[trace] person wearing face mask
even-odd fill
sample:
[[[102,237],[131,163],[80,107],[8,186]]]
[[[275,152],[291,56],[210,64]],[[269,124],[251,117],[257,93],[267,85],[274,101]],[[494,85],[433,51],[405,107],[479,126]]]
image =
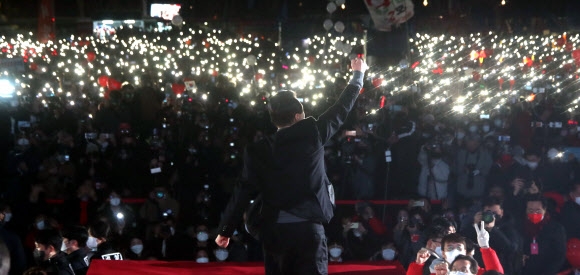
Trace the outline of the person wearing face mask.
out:
[[[96,250],[92,256],[91,255],[90,261],[97,259],[103,259],[102,256],[108,254],[118,253],[114,248],[112,243],[108,240],[110,233],[110,227],[106,222],[102,221],[98,221],[90,226],[88,230],[89,236],[87,243],[87,247],[92,250],[96,248]]]
[[[456,163],[455,168],[457,191],[458,194],[466,198],[471,198],[480,197],[484,194],[486,185],[487,178],[493,162],[490,152],[485,147],[480,145],[482,140],[480,136],[476,134],[471,134],[465,138],[465,147],[459,150],[456,155]]]
[[[220,262],[224,262],[227,260],[228,260],[229,255],[229,251],[227,249],[221,248],[219,248],[214,250],[214,254],[216,259],[216,261]]]
[[[424,145],[419,153],[418,160],[421,166],[421,170],[419,177],[418,193],[420,196],[429,198],[433,200],[447,199],[448,183],[450,172],[450,168],[446,161],[443,158],[442,145],[435,141],[431,141]]]
[[[36,236],[35,243],[36,248],[34,251],[34,257],[40,267],[49,275],[75,275],[75,274],[67,258],[65,253],[61,251],[63,239],[59,232],[53,229],[40,230]]]
[[[8,214],[12,214],[8,205],[4,203],[0,203],[0,211],[3,210],[0,214],[0,240],[2,240],[10,252],[10,271],[9,275],[16,274],[20,275],[25,270],[26,264],[26,258],[23,245],[18,235],[4,227],[9,218]]]
[[[523,266],[522,274],[540,275],[547,274],[555,274],[562,268],[565,261],[566,249],[566,234],[563,226],[559,223],[553,220],[547,212],[547,199],[538,194],[527,197],[526,204],[526,213],[527,219],[523,222],[523,226],[520,231],[521,233],[523,256],[522,262]]]
[[[72,226],[65,228],[62,232],[63,240],[63,244],[61,250],[67,254],[67,258],[70,263],[72,268],[76,275],[83,275],[87,274],[88,270],[89,260],[88,253],[86,245],[88,238],[88,231],[84,227],[76,226]]]
[[[129,249],[130,250],[127,250],[125,254],[125,258],[129,260],[146,260],[148,257],[149,252],[145,250],[143,242],[140,238],[135,237],[130,240]]]
[[[335,242],[329,246],[329,262],[343,262],[343,257],[342,259],[343,251],[344,251],[343,246]]]
[[[560,176],[553,178],[555,176],[551,173],[550,168],[544,160],[544,154],[541,148],[537,147],[533,147],[526,150],[524,154],[524,165],[517,168],[515,172],[515,180],[520,179],[526,181],[534,181],[543,186],[543,191],[556,191],[562,185],[567,186],[571,179],[564,179],[562,183],[557,180],[562,180]]]
[[[474,275],[478,274],[479,268],[477,261],[473,258],[474,257],[463,255],[458,255],[455,259],[451,264],[450,267],[451,265],[450,271],[447,273],[450,275]],[[510,274],[512,273],[507,273]]]
[[[572,238],[576,238],[580,239],[580,183],[577,183],[569,185],[569,199],[564,204],[561,211],[561,222],[565,229],[568,239]]]
[[[434,272],[434,266],[432,266],[433,261],[437,259],[442,259],[443,255],[443,250],[442,252],[441,244],[442,238],[446,235],[446,231],[443,227],[439,226],[431,226],[426,230],[425,234],[427,238],[427,242],[425,248],[430,252],[430,256],[425,262],[423,266],[423,270],[422,275],[428,275]]]
[[[493,197],[487,197],[482,200],[482,206],[478,212],[474,215],[473,224],[485,223],[485,230],[490,234],[490,247],[494,249],[497,253],[504,270],[508,274],[515,274],[519,272],[521,267],[517,259],[521,258],[519,235],[516,230],[511,216],[506,213],[502,206],[502,201]],[[477,242],[477,230],[473,227],[467,226],[461,233],[472,241]]]
[[[196,263],[201,264],[209,263],[210,261],[207,251],[203,249],[201,249],[197,251],[196,256]]]
[[[434,270],[431,274],[447,274],[450,264],[460,255],[467,255],[466,241],[464,237],[457,233],[453,233],[443,237],[441,244],[443,252],[443,256],[442,259],[438,259],[433,262]],[[479,268],[476,274],[479,275],[483,274],[487,270],[496,270],[503,273],[503,268],[500,263],[494,250],[489,247],[489,235],[483,229],[483,232],[478,232],[478,240],[480,247],[480,249],[486,269]],[[422,274],[423,267],[428,258],[432,255],[428,249],[424,248],[417,253],[416,261],[410,264],[406,274],[409,275],[418,275]]]
[[[110,191],[108,203],[105,203],[99,210],[99,215],[107,217],[107,220],[111,221],[111,229],[114,235],[124,235],[136,227],[135,215],[131,207],[123,203],[121,198],[120,191],[114,191]]]

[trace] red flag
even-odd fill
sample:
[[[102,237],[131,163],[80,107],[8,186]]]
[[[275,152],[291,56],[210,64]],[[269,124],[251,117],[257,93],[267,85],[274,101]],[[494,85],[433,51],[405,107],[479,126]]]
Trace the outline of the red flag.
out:
[[[45,43],[51,40],[55,40],[55,19],[54,4],[54,0],[41,0],[40,2],[38,22],[38,39],[41,43]]]

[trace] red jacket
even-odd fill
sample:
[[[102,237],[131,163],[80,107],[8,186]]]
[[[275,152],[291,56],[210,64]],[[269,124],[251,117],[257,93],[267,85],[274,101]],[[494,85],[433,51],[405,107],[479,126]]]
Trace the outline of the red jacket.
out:
[[[482,255],[483,261],[487,269],[479,268],[477,275],[481,275],[488,270],[494,270],[499,272],[503,274],[504,272],[503,268],[498,258],[496,253],[493,249],[489,248],[485,249],[486,248],[480,248],[481,253]],[[423,264],[418,264],[414,262],[409,265],[406,275],[423,275]]]

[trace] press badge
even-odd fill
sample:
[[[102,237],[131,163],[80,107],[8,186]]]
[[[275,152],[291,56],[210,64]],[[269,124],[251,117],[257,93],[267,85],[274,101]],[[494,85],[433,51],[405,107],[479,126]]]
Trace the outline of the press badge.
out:
[[[531,255],[538,255],[539,253],[539,248],[538,244],[535,239],[534,239],[532,243],[530,245],[530,249]]]

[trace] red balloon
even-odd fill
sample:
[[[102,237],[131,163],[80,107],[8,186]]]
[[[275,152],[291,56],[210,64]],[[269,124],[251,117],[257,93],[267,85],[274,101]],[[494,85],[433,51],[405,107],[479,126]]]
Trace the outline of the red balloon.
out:
[[[98,78],[98,84],[102,87],[107,87],[108,85],[109,77],[105,75],[103,75]]]
[[[479,72],[475,71],[473,73],[473,80],[477,82],[478,81],[481,79],[481,76]]]
[[[87,59],[89,62],[93,62],[96,58],[96,54],[93,52],[89,52],[86,54],[87,58]]]
[[[571,266],[575,268],[580,268],[580,239],[576,238],[572,238],[568,240],[567,245],[567,250],[566,257]]]
[[[375,88],[379,88],[382,84],[383,83],[383,79],[381,78],[374,78],[372,81],[372,83]]]
[[[108,81],[108,86],[110,90],[119,90],[121,89],[122,83],[112,78],[109,78]]]
[[[186,88],[184,84],[177,83],[173,83],[172,86],[172,90],[174,93],[175,94],[182,94],[185,90]]]
[[[572,57],[576,60],[580,60],[580,49],[575,49],[577,50],[572,51]]]

